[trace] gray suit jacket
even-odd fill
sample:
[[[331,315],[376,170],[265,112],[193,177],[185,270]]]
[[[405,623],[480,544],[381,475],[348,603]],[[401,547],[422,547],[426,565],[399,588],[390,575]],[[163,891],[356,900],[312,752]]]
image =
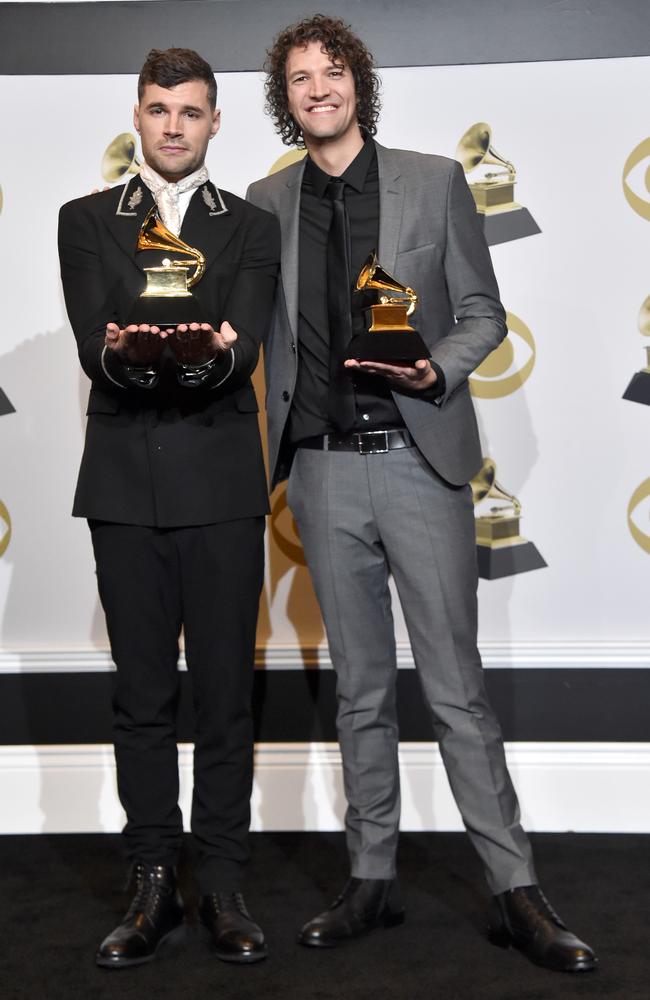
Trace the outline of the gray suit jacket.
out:
[[[446,392],[435,404],[415,394],[393,393],[397,406],[420,451],[440,476],[453,485],[466,484],[480,469],[482,458],[477,426],[467,380],[471,373],[508,333],[487,244],[460,164],[448,158],[408,151],[388,149],[376,144],[379,170],[380,210],[378,259],[385,270],[416,290],[420,301],[412,322],[430,348],[431,356],[445,374]],[[265,351],[270,473],[273,486],[289,473],[281,445],[295,387],[297,365],[299,217],[301,184],[304,160],[251,185],[246,198],[279,217],[282,236],[281,279],[278,284],[274,315]]]

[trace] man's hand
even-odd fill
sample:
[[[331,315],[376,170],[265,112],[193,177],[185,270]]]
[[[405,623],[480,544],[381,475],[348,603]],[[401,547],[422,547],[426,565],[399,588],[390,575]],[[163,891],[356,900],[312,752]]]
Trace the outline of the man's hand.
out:
[[[229,350],[237,339],[237,333],[228,322],[224,321],[216,332],[210,324],[202,323],[180,324],[175,331],[168,336],[168,342],[178,364],[197,366],[207,363],[219,355]]]
[[[116,323],[109,323],[106,328],[105,343],[107,349],[116,353],[125,364],[136,365],[149,365],[158,361],[163,350],[165,339],[168,335],[166,331],[162,331],[156,326],[131,324],[122,330]]]
[[[368,361],[358,361],[354,359],[349,359],[344,362],[346,368],[361,370],[371,374],[379,374],[386,378],[396,390],[421,391],[432,387],[437,381],[437,374],[432,368],[428,360],[416,360],[412,366],[406,365],[393,365],[380,362]]]

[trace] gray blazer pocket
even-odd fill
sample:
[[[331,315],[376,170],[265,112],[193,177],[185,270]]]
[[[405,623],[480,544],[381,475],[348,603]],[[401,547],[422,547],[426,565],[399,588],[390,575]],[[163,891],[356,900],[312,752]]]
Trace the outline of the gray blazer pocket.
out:
[[[427,251],[431,253],[436,251],[437,247],[437,243],[433,242],[427,242],[416,246],[399,251],[397,255],[397,260],[407,258],[412,255],[423,253]]]

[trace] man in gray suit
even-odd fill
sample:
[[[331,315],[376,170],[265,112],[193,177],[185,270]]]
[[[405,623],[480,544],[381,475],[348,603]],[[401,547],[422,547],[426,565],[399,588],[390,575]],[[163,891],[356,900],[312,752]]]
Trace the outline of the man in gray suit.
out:
[[[473,507],[469,480],[481,466],[481,450],[467,377],[506,335],[505,316],[475,206],[458,163],[441,157],[384,148],[373,140],[379,109],[378,82],[368,50],[343,22],[318,15],[282,31],[268,55],[267,106],[285,143],[305,144],[307,159],[250,186],[248,198],[278,216],[282,229],[281,285],[266,350],[270,465],[273,485],[289,474],[288,501],[296,520],[325,623],[332,662],[337,674],[338,726],[347,801],[346,828],[352,875],[334,906],[302,927],[300,942],[312,946],[335,946],[376,926],[401,923],[404,915],[395,870],[400,804],[395,693],[397,668],[388,579],[392,573],[404,612],[415,660],[452,790],[471,839],[482,860],[491,892],[490,932],[494,942],[521,947],[532,961],[562,971],[594,969],[594,952],[565,928],[538,888],[529,841],[521,827],[517,799],[506,766],[500,728],[487,698],[477,642],[477,574]],[[431,355],[410,365],[345,360],[349,338],[363,323],[352,304],[349,285],[374,247],[383,268],[419,292],[417,325]]]

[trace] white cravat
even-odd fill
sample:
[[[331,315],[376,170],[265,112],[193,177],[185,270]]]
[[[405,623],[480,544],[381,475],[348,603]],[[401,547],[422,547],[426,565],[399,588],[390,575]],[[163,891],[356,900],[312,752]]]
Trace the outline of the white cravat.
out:
[[[167,182],[145,162],[141,167],[140,176],[153,195],[155,201],[163,223],[175,236],[179,235],[184,214],[194,191],[209,179],[209,172],[204,165],[196,171],[174,183]]]

